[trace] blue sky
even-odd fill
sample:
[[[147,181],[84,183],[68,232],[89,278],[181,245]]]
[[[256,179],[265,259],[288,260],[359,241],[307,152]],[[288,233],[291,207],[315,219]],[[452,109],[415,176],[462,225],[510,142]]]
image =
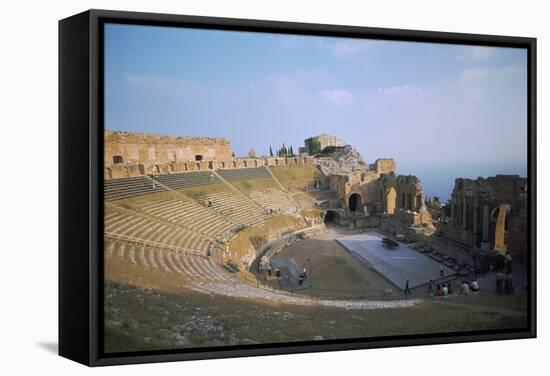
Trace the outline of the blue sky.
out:
[[[399,173],[419,175],[428,196],[438,195],[446,200],[452,190],[455,178],[511,174],[527,175],[527,50],[504,48],[287,35],[109,24],[105,28],[105,125],[107,129],[175,135],[227,137],[237,155],[246,155],[252,146],[260,154],[268,154],[270,146],[293,145],[296,151],[306,137],[323,133],[333,134],[357,148],[368,163],[382,157],[394,157]]]

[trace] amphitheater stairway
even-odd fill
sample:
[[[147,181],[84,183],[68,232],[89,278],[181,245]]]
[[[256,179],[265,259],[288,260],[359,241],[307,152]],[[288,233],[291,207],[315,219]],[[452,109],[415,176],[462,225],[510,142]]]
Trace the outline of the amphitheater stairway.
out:
[[[206,236],[214,237],[219,236],[227,236],[236,225],[222,216],[213,212],[195,202],[173,199],[150,202],[139,207],[140,210],[147,214],[200,233]]]
[[[263,191],[252,191],[250,194],[250,198],[257,203],[266,210],[271,211],[294,212],[298,211],[296,205],[289,197],[286,193],[276,189],[267,189]]]
[[[209,202],[209,207],[230,218],[234,221],[249,226],[260,223],[267,218],[267,214],[245,197],[234,192],[216,192],[218,193],[209,194],[201,197],[200,202]]]

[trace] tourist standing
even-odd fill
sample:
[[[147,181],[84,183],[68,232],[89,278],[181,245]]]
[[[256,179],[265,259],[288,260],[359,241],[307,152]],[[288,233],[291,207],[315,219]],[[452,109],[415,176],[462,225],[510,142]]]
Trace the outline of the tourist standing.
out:
[[[498,272],[496,276],[496,287],[498,295],[503,293],[503,290],[504,276],[502,272]]]
[[[476,279],[474,279],[470,284],[470,290],[475,292],[479,291],[479,287],[478,283]]]
[[[433,295],[433,280],[430,280],[428,286],[428,293],[430,296]]]
[[[442,264],[439,264],[440,272],[440,277],[444,277],[444,269]]]
[[[409,280],[406,280],[406,282],[404,294],[407,295],[411,295],[411,292],[409,288]]]

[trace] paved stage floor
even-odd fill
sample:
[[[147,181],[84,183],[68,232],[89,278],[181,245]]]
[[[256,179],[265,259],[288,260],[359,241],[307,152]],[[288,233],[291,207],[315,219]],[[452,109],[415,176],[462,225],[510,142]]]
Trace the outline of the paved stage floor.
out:
[[[383,236],[374,232],[369,232],[335,239],[341,244],[359,260],[363,262],[378,272],[400,289],[404,289],[408,279],[410,289],[428,283],[430,279],[435,281],[440,279],[440,264],[428,257],[416,251],[411,249],[401,242],[397,248],[389,248],[382,243]],[[444,278],[455,274],[455,271],[443,265],[444,274]]]

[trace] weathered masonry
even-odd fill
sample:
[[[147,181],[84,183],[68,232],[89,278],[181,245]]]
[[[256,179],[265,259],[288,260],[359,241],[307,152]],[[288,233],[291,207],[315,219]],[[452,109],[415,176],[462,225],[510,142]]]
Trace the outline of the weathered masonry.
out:
[[[115,132],[106,130],[104,136],[104,165],[124,163],[171,163],[208,160],[230,159],[232,154],[229,140],[222,138],[196,137],[174,137],[149,134],[143,134],[124,132]]]
[[[456,179],[451,201],[451,206],[447,213],[448,217],[443,218],[447,224],[441,228],[441,235],[475,248],[489,249],[494,250],[504,255],[508,252],[523,259],[527,252],[527,179],[514,175],[497,175],[494,177],[473,179]]]
[[[104,179],[109,179],[133,177],[145,175],[156,175],[190,171],[220,169],[254,168],[264,166],[277,166],[307,164],[312,163],[312,157],[265,157],[249,158],[233,157],[230,141],[223,138],[193,137],[175,137],[133,133],[105,131],[104,140]]]

